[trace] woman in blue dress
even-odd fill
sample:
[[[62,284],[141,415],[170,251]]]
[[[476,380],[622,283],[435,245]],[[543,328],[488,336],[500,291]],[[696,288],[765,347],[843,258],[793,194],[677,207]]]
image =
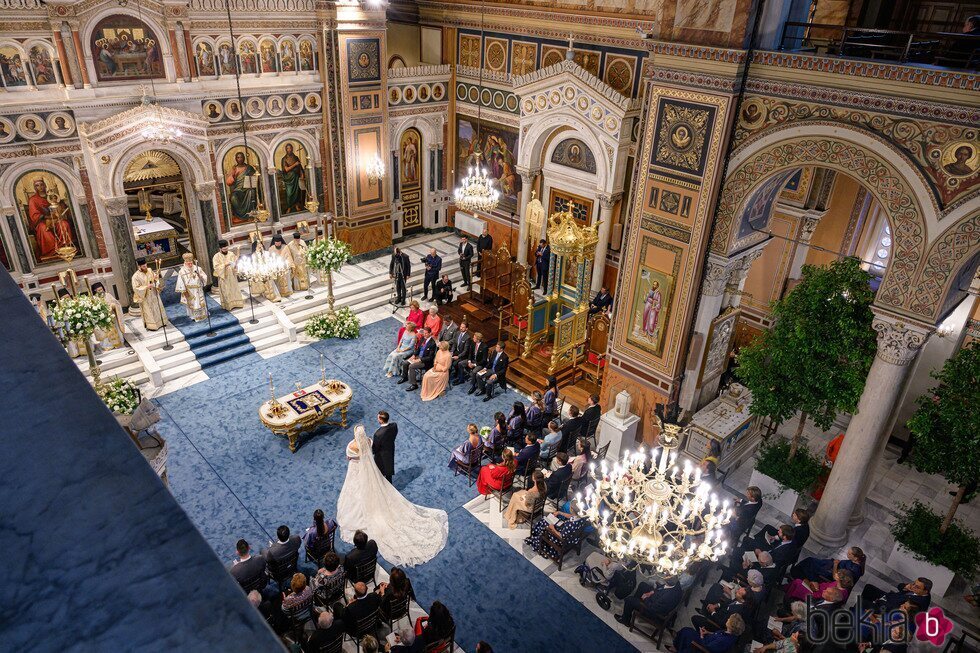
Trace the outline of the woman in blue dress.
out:
[[[837,570],[844,570],[850,572],[856,583],[864,573],[866,561],[866,555],[860,547],[852,547],[848,550],[846,559],[840,560],[809,557],[799,562],[793,569],[791,573],[792,578],[809,580],[816,582],[833,579]]]
[[[512,409],[508,417],[508,423],[507,440],[510,445],[520,448],[523,448],[525,441],[524,433],[525,435],[526,413],[525,408],[522,402],[516,401],[513,405]]]
[[[416,328],[415,324],[410,322],[406,322],[404,330],[397,346],[386,358],[383,370],[387,378],[392,378],[399,368],[399,363],[403,360],[408,358],[413,353],[416,336],[415,332]]]
[[[506,416],[501,411],[494,414],[494,420],[495,424],[488,435],[483,441],[483,444],[486,449],[493,451],[503,447],[508,434],[508,424]]]
[[[557,378],[550,375],[547,379],[547,387],[543,397],[544,413],[546,423],[554,418],[560,420],[561,416],[557,414],[558,389]]]
[[[710,632],[703,628],[698,631],[691,627],[685,627],[677,633],[672,646],[664,647],[671,653],[692,653],[694,642],[709,653],[726,653],[733,648],[745,629],[745,623],[740,614],[732,614],[726,622],[725,630]]]
[[[458,464],[468,465],[474,457],[474,452],[481,447],[481,442],[479,434],[479,430],[476,424],[470,423],[467,427],[468,435],[468,439],[454,449],[449,462],[449,468],[455,470]]]

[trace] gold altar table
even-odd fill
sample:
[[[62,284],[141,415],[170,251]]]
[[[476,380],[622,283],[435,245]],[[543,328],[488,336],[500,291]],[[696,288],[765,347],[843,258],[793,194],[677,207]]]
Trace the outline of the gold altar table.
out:
[[[323,424],[329,424],[347,428],[347,412],[352,396],[352,389],[343,382],[332,380],[321,380],[307,387],[265,402],[259,408],[259,417],[264,426],[274,434],[288,438],[290,451],[295,452],[300,434],[314,431]],[[329,419],[339,411],[340,421]]]

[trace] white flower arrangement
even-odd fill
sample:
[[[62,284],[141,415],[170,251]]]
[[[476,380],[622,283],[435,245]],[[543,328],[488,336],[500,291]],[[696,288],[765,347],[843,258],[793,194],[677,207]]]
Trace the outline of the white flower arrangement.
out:
[[[66,336],[70,338],[88,337],[97,329],[106,329],[111,328],[114,322],[114,315],[112,309],[104,299],[88,295],[80,295],[76,297],[66,297],[61,299],[52,312],[52,318],[63,325]]]
[[[313,270],[336,272],[351,258],[351,250],[346,242],[333,238],[315,240],[306,247],[306,258],[308,266]]]
[[[479,433],[482,439],[487,439],[491,433],[492,429],[488,426],[484,426],[480,428]]]
[[[130,415],[135,412],[141,401],[140,392],[135,384],[127,379],[116,378],[108,382],[100,384],[96,389],[98,395],[113,413],[121,415]]]
[[[360,321],[356,314],[348,307],[341,307],[332,316],[327,312],[316,314],[309,319],[304,330],[311,337],[318,339],[334,338],[351,339],[359,337]]]

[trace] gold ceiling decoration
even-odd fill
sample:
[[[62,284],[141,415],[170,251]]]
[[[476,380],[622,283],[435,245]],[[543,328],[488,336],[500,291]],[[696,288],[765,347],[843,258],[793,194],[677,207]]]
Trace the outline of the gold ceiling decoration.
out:
[[[571,204],[565,210],[554,213],[549,217],[548,236],[549,243],[552,253],[561,256],[572,256],[590,259],[594,258],[598,238],[597,229],[599,222],[589,226],[580,226],[573,216]]]
[[[127,182],[136,182],[181,175],[178,164],[169,154],[156,150],[150,150],[137,155],[128,166],[123,180]]]

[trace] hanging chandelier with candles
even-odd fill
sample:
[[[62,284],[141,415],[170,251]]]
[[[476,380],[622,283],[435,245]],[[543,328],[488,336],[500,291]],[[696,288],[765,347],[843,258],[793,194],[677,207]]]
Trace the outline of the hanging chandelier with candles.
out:
[[[177,141],[183,136],[183,132],[176,126],[172,124],[164,114],[162,107],[147,96],[144,88],[143,104],[145,108],[143,115],[144,126],[139,133],[144,140],[166,143]]]
[[[379,156],[375,155],[372,160],[368,161],[365,166],[365,171],[370,185],[376,184],[384,177],[385,171],[385,166],[383,161]]]
[[[658,414],[662,446],[647,453],[642,447],[634,453],[625,452],[623,458],[610,466],[604,459],[598,469],[592,463],[590,470],[595,482],[588,487],[584,497],[579,493],[576,500],[580,512],[597,526],[601,548],[612,558],[648,565],[665,575],[678,575],[692,563],[701,560],[716,560],[725,553],[728,546],[723,529],[733,516],[728,500],[720,501],[707,482],[701,479],[701,470],[685,461],[682,469],[677,466],[677,451],[680,441],[680,425],[665,424]]]
[[[483,67],[481,64],[479,74],[479,84],[476,144],[473,155],[474,165],[470,167],[468,176],[461,180],[460,185],[454,190],[454,203],[460,209],[471,212],[481,211],[487,213],[496,208],[499,202],[500,193],[493,185],[493,180],[489,177],[488,172],[481,164],[482,159],[481,142],[482,120],[482,91]],[[481,1],[481,24],[480,31],[482,44],[484,31],[484,3]]]
[[[236,264],[236,272],[250,282],[257,283],[262,283],[280,278],[288,271],[288,265],[285,259],[273,253],[258,248],[250,255],[241,257]]]

